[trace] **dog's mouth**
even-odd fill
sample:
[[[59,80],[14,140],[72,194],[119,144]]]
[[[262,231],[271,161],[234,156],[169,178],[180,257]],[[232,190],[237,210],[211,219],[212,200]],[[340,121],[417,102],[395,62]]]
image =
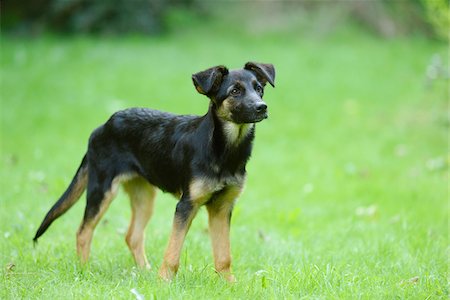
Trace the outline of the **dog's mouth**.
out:
[[[263,121],[263,120],[268,118],[268,114],[267,110],[261,111],[260,112],[252,110],[253,111],[241,112],[235,112],[231,115],[231,119],[233,123],[240,124],[244,124],[257,123]]]
[[[263,120],[268,118],[268,113],[266,112],[262,112],[260,113],[256,113],[250,117],[246,119],[243,123],[257,123],[263,121]]]
[[[261,113],[257,114],[255,119],[253,123],[261,122],[263,120],[268,118],[268,113],[266,112]]]

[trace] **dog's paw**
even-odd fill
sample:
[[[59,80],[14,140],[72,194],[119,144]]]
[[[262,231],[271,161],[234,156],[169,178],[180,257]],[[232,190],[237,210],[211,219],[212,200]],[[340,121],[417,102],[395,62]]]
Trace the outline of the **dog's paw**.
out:
[[[172,281],[172,280],[176,273],[173,271],[168,267],[164,265],[160,268],[158,275],[159,273],[159,277],[164,281],[168,282]]]
[[[234,275],[230,272],[218,272],[219,276],[223,279],[230,283],[236,283],[237,281]]]

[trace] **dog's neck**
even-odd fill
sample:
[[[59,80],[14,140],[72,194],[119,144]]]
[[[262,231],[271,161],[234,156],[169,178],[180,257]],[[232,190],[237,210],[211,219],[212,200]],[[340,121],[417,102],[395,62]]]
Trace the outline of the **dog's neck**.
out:
[[[216,158],[214,162],[219,163],[218,167],[221,173],[225,173],[234,174],[238,173],[245,174],[245,166],[251,154],[254,136],[254,124],[236,124],[223,119],[218,116],[212,104],[209,108],[208,112],[203,118],[199,130],[204,130],[208,139],[207,143]]]
[[[217,115],[216,109],[212,103],[209,108],[208,114],[211,116],[214,123],[214,130],[221,130],[219,135],[223,137],[225,146],[230,147],[238,147],[241,143],[245,141],[249,134],[250,134],[254,131],[255,123],[250,123],[238,124],[228,120],[224,119]],[[251,137],[250,141],[253,139]]]

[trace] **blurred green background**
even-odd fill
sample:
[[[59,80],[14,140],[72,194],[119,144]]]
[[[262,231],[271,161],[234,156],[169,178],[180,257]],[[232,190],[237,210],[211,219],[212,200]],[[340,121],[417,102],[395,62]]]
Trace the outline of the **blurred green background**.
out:
[[[448,2],[439,0],[409,1],[194,1],[57,0],[13,1],[2,1],[1,74],[0,262],[3,279],[0,283],[0,298],[139,298],[236,298],[308,298],[321,299],[448,298],[448,199],[449,131]],[[31,240],[44,215],[68,185],[85,151],[90,132],[117,110],[136,105],[183,114],[205,114],[208,100],[193,89],[191,74],[220,63],[238,69],[248,61],[274,63],[276,70],[276,88],[266,87],[265,99],[269,107],[269,119],[258,124],[254,152],[249,163],[247,186],[233,213],[232,237],[234,268],[239,283],[227,285],[214,274],[205,213],[199,213],[187,238],[177,279],[171,284],[160,283],[155,273],[136,270],[123,240],[130,214],[126,197],[121,193],[97,227],[89,266],[78,265],[75,253],[75,234],[83,213],[84,197],[68,213],[56,221],[34,249]],[[155,270],[160,265],[171,225],[175,202],[169,195],[159,194],[154,215],[147,229],[146,252]]]
[[[302,21],[305,26],[307,21],[312,22],[316,30],[329,31],[339,24],[350,21],[358,24],[366,29],[384,37],[391,37],[421,33],[430,37],[448,38],[449,17],[448,12],[448,3],[444,0],[426,0],[392,1],[381,0],[367,1],[308,1],[304,0],[292,1],[287,0],[271,1],[212,1],[190,0],[105,0],[101,1],[85,0],[27,0],[17,1],[5,0],[2,15],[2,29],[19,33],[36,35],[48,30],[64,33],[92,33],[117,35],[126,33],[163,34],[187,25],[175,22],[171,15],[174,9],[192,13],[191,17],[204,19],[209,18],[228,20],[234,15],[234,21],[244,25],[250,21],[259,20],[253,25],[261,30],[275,30],[281,27],[292,27],[292,21]]]

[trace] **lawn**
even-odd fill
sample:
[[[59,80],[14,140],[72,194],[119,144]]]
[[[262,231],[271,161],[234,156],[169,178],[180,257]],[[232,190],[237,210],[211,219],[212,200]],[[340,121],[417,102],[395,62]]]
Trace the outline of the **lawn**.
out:
[[[431,64],[440,55],[443,68],[448,70],[447,45],[417,37],[383,41],[352,28],[341,29],[332,34],[319,36],[288,33],[250,34],[218,28],[215,32],[207,30],[182,30],[169,36],[109,38],[47,36],[29,39],[1,36],[1,113],[0,228],[2,277],[0,287],[0,299],[105,299],[109,298],[182,299],[216,298],[237,299],[283,298],[356,299],[448,299],[448,139],[449,119],[447,81],[439,71],[434,81]],[[54,223],[34,248],[32,238],[44,215],[68,185],[85,151],[89,133],[115,111],[126,107],[143,106],[180,113],[205,114],[208,100],[196,92],[190,78],[191,74],[217,64],[239,69],[248,60],[274,63],[277,73],[275,89],[266,88],[265,98],[269,108],[270,119],[258,124],[254,151],[248,167],[247,187],[235,207],[232,223],[233,266],[238,283],[225,283],[214,273],[205,210],[199,213],[189,233],[183,250],[179,274],[171,284],[159,281],[156,274],[167,242],[176,202],[170,196],[159,192],[154,215],[147,229],[146,252],[154,270],[150,272],[138,271],[123,239],[130,215],[128,199],[120,192],[97,229],[93,243],[90,263],[85,267],[78,263],[75,250],[75,233],[83,215],[84,197],[66,214]]]

